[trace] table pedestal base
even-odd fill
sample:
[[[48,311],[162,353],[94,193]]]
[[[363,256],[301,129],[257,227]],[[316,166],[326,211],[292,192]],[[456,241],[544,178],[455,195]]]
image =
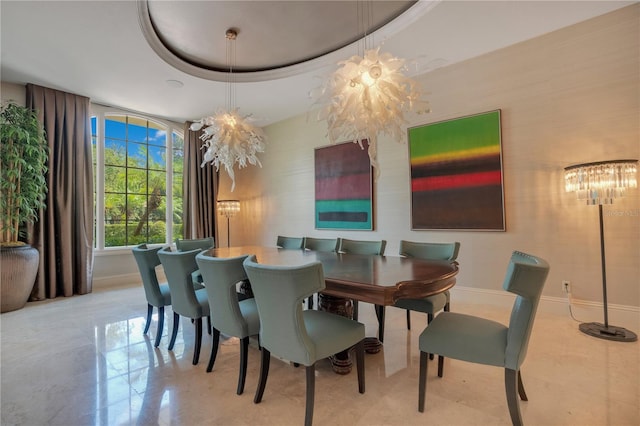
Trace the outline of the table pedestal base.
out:
[[[365,337],[365,342],[364,344],[365,348],[365,352],[371,354],[375,354],[379,352],[382,348],[383,345],[381,341],[376,337]]]

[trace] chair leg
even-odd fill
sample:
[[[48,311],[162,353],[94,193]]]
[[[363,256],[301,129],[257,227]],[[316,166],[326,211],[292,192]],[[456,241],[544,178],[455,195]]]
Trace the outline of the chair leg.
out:
[[[424,412],[425,399],[426,391],[426,379],[428,367],[428,353],[420,351],[420,356],[419,379],[419,397],[418,406],[419,412]]]
[[[158,321],[157,336],[156,334],[155,344],[154,344],[156,348],[159,346],[163,331],[164,321],[164,307],[162,306],[158,308],[158,317],[159,315]]]
[[[310,366],[306,366],[306,399],[305,422],[305,426],[311,426],[312,424],[314,408],[315,384],[315,363]]]
[[[173,350],[173,349],[177,335],[179,326],[179,322],[180,318],[179,314],[178,314],[174,312],[173,315],[173,327],[172,334],[169,345],[168,350]]]
[[[212,335],[212,330],[211,317],[209,316],[207,316],[207,326],[208,334],[211,335]]]
[[[207,372],[208,373],[212,371],[217,355],[219,344],[220,331],[215,328],[213,328],[212,337],[213,335],[209,362],[206,370]]]
[[[513,426],[520,426],[523,424],[518,399],[518,371],[506,368],[505,371],[505,388],[510,416]]]
[[[410,310],[408,308],[406,311],[407,326],[407,330],[411,330]]]
[[[358,319],[359,304],[357,300],[353,299],[355,300],[352,300],[353,308],[353,320],[357,321]]]
[[[444,357],[440,355],[438,357],[438,377],[443,377],[444,361]]]
[[[528,401],[528,398],[525,392],[521,376],[521,372],[522,371],[518,370],[518,392],[521,400],[526,401]]]
[[[193,358],[192,364],[196,365],[198,364],[201,347],[202,339],[202,317],[195,319],[195,342]]]
[[[434,318],[433,314],[427,314],[427,326],[433,319]],[[432,353],[429,354],[429,359],[432,360],[434,359],[434,354]]]
[[[384,342],[384,337],[385,315],[385,306],[381,305],[375,305],[376,317],[377,315],[379,325],[378,330],[378,338],[382,344],[383,340]]]
[[[260,375],[258,385],[254,399],[254,403],[260,403],[262,399],[266,385],[268,375],[270,360],[270,352],[265,348],[261,346],[261,358]]]
[[[365,393],[365,357],[364,358],[365,346],[364,339],[357,343],[355,348],[356,354],[356,358],[358,382],[359,393]]]
[[[240,353],[240,367],[238,380],[237,393],[239,395],[243,394],[244,389],[247,370],[248,358],[249,340],[249,336],[241,338]]]
[[[144,328],[143,334],[147,334],[147,333],[149,329],[152,317],[153,307],[151,304],[148,304],[147,314],[145,327]]]

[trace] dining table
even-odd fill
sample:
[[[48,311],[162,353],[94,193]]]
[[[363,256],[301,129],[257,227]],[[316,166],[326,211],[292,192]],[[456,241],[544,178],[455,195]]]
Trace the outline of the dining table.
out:
[[[317,261],[322,263],[326,287],[318,294],[318,309],[329,311],[351,318],[353,314],[353,300],[375,304],[379,325],[379,336],[383,335],[384,319],[382,306],[391,306],[400,298],[422,298],[444,292],[455,285],[458,268],[458,262],[428,260],[408,257],[371,255],[345,254],[333,252],[323,252],[300,249],[285,249],[267,246],[248,245],[244,246],[220,247],[208,250],[206,254],[216,257],[227,258],[253,254],[260,264],[287,266],[299,266]],[[345,353],[337,354],[331,359],[334,372],[345,374],[351,370],[352,363],[347,350]],[[377,337],[368,337],[366,342],[367,352],[374,353],[380,350],[382,343]],[[250,284],[245,288],[244,292],[250,292]]]

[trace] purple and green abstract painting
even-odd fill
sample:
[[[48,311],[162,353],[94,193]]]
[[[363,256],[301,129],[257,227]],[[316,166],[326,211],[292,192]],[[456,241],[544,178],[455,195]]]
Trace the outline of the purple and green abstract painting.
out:
[[[357,143],[348,142],[315,149],[315,229],[344,229],[369,230],[373,229],[372,210],[372,177],[370,160],[366,149],[362,150]]]

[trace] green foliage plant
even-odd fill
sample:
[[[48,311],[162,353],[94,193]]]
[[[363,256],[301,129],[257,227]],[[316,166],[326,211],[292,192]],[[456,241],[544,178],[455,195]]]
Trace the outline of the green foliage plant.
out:
[[[48,149],[44,128],[38,119],[36,113],[29,109],[9,101],[1,107],[0,116],[0,245],[5,246],[25,245],[18,240],[24,225],[32,223],[37,219],[39,210],[45,207],[45,198],[47,190],[46,178],[48,155]]]

